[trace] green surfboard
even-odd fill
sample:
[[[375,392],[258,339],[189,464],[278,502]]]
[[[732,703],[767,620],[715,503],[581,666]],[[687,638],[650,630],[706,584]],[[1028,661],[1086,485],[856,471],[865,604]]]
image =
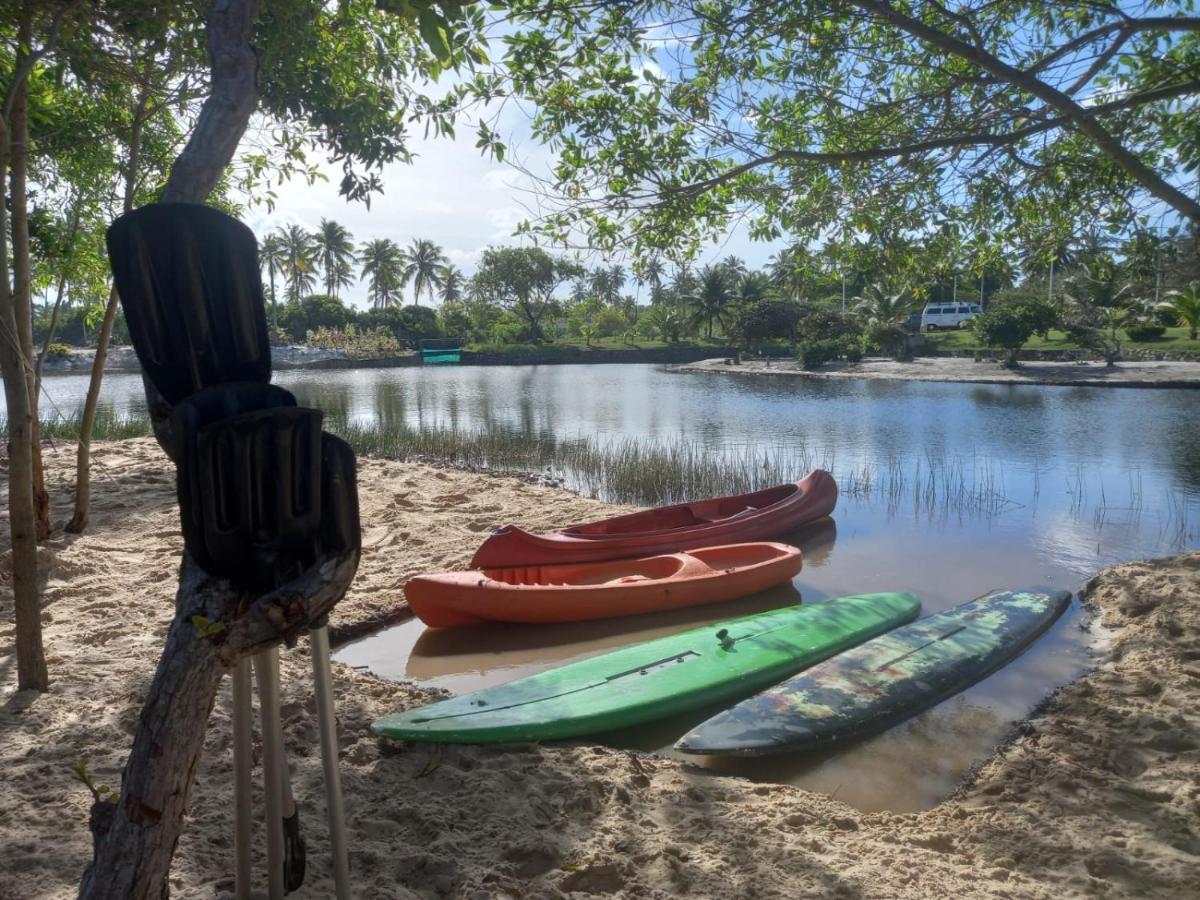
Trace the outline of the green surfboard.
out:
[[[376,734],[414,741],[474,743],[562,739],[630,726],[697,708],[708,703],[741,697],[915,618],[921,605],[915,596],[905,593],[874,593],[779,609],[691,630],[597,656],[508,683],[383,718],[371,725]]]
[[[1048,628],[1069,605],[1069,592],[1026,590],[995,592],[868,641],[741,702],[697,726],[677,742],[676,749],[686,753],[712,755],[756,755],[813,750],[883,730],[967,688],[1011,660]]]

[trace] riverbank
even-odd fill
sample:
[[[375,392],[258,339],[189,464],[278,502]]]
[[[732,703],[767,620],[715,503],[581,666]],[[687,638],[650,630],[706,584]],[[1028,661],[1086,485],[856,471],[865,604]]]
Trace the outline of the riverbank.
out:
[[[334,665],[352,870],[358,895],[403,898],[560,898],[565,894],[601,894],[618,898],[727,897],[999,897],[1192,896],[1200,836],[1197,832],[1200,713],[1200,552],[1171,559],[1113,567],[1091,581],[1088,601],[1109,636],[1110,653],[1097,670],[1059,692],[949,800],[921,815],[863,814],[823,794],[717,776],[670,760],[582,744],[428,748],[380,742],[368,730],[374,717],[430,700],[428,691]],[[83,537],[55,533],[43,548],[46,641],[54,685],[43,697],[13,692],[11,597],[0,584],[0,770],[8,814],[0,819],[0,898],[71,898],[90,853],[87,792],[69,772],[85,756],[98,780],[115,785],[170,615],[181,544],[171,469],[153,441],[141,439],[98,445],[93,526]],[[336,629],[403,613],[403,581],[424,568],[463,565],[486,530],[511,518],[539,529],[597,515],[610,507],[553,488],[428,466],[367,459],[359,467],[365,554],[354,588],[333,615]],[[175,898],[228,898],[232,888],[229,694],[221,693],[171,880]],[[310,876],[297,898],[331,897],[320,760],[306,647],[282,652],[287,750],[309,844]],[[47,454],[56,523],[65,520],[73,447],[64,444]]]
[[[674,371],[712,373],[737,376],[760,375],[822,379],[862,379],[997,384],[1020,384],[1173,388],[1200,388],[1200,362],[1178,361],[1143,361],[1121,362],[1110,368],[1102,362],[1089,362],[1023,361],[1017,369],[1006,369],[997,362],[984,359],[945,357],[920,357],[908,362],[899,362],[886,358],[868,358],[854,364],[844,363],[828,364],[817,370],[804,370],[796,360],[753,360],[735,364],[724,358],[712,358],[696,363],[674,367]]]
[[[513,366],[579,364],[686,364],[706,359],[716,354],[733,354],[734,349],[710,345],[699,346],[690,344],[649,347],[586,347],[575,344],[547,344],[539,346],[462,350],[457,365],[472,366]],[[292,345],[288,346],[272,346],[272,366],[276,369],[370,369],[418,367],[423,365],[421,355],[410,351],[397,356],[373,358],[350,357],[345,351]],[[46,376],[90,374],[95,353],[92,349],[72,349],[69,353],[47,358],[43,366]],[[131,346],[111,347],[105,363],[105,373],[140,373],[140,364]]]

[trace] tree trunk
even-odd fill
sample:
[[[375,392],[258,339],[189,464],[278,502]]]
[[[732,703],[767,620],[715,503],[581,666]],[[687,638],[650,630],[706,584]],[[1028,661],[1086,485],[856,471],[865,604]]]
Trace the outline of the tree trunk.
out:
[[[22,367],[29,396],[31,464],[31,473],[35,520],[35,536],[37,541],[45,540],[50,530],[48,493],[45,489],[38,414],[37,380],[33,368],[32,295],[27,197],[28,133],[27,111],[28,81],[26,77],[14,89],[9,122],[8,158],[10,181],[11,232],[13,267],[13,308],[17,337],[23,361]],[[19,46],[27,49],[31,40],[31,29],[27,20],[20,27]],[[19,49],[16,59],[18,68],[27,56],[26,49]]]
[[[90,445],[107,354],[117,310],[119,297],[114,283],[111,289],[100,330],[84,407],[77,447],[76,488],[73,515],[66,527],[66,532],[82,533],[87,526],[90,504]],[[147,117],[146,109],[150,99],[148,84],[143,84],[131,121],[122,211],[128,213],[133,207],[139,169],[142,130]]]
[[[12,588],[14,597],[15,639],[18,673],[18,689],[47,690],[49,682],[42,641],[37,573],[37,547],[35,501],[33,486],[33,413],[30,406],[31,356],[25,356],[19,336],[18,293],[12,289],[8,261],[7,205],[0,201],[0,370],[3,376],[7,410],[9,465],[8,477],[10,538],[12,549]],[[0,114],[0,186],[7,186],[11,135],[7,116]],[[29,42],[28,24],[22,24],[16,60],[18,70],[29,61],[25,51]],[[18,94],[23,91],[20,83],[12,87]]]
[[[93,805],[90,822],[94,841],[94,862],[85,870],[80,889],[80,900],[160,900],[168,895],[168,876],[203,746],[207,723],[221,680],[241,658],[293,639],[311,623],[320,621],[342,596],[352,580],[357,561],[356,553],[321,562],[285,588],[251,602],[243,613],[246,595],[228,582],[208,576],[185,554],[176,601],[176,614],[139,720],[132,749],[123,771],[121,793],[117,802],[98,800]],[[224,626],[220,631],[202,636],[192,621],[195,615]]]
[[[99,335],[81,421],[77,447],[76,488],[73,514],[65,529],[69,533],[83,533],[88,523],[90,500],[90,447],[110,338],[118,306],[118,295],[114,284],[111,289]]]
[[[348,587],[357,561],[356,555],[328,561],[312,569],[294,583],[253,603],[243,612],[246,597],[227,582],[208,578],[185,554],[174,619],[137,730],[116,804],[96,802],[91,813],[95,857],[83,876],[79,896],[85,900],[160,900],[167,895],[171,860],[179,838],[209,716],[220,680],[241,657],[289,639],[328,612]],[[221,179],[257,105],[257,58],[251,42],[261,0],[214,0],[206,23],[212,86],[189,141],[175,163],[161,198],[165,202],[203,202]],[[224,625],[220,632],[201,638],[192,622],[193,614]]]
[[[278,329],[275,275],[275,268],[273,263],[268,263],[268,269],[270,285],[272,320],[272,329]]]
[[[51,319],[43,343],[42,348],[37,357],[34,376],[35,386],[35,394],[40,395],[42,372],[44,361],[55,336],[60,318],[60,314],[65,295],[66,276],[64,271],[59,278],[56,291],[56,299],[52,308]]]
[[[213,0],[207,23],[207,43],[211,73],[211,93],[204,103],[191,136],[175,163],[161,197],[162,202],[203,202],[219,182],[234,155],[258,102],[257,79],[257,54],[251,42],[262,0]]]

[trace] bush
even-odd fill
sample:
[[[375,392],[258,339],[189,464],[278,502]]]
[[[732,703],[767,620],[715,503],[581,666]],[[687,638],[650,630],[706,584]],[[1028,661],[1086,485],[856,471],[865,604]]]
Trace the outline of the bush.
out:
[[[810,342],[857,336],[859,329],[858,323],[852,318],[832,309],[816,307],[803,307],[801,316],[796,327],[796,334],[801,341]]]
[[[754,346],[765,340],[784,339],[794,346],[797,339],[797,327],[802,314],[802,307],[797,303],[781,300],[762,300],[742,307],[738,312],[732,330],[733,334],[745,343]]]
[[[55,342],[50,344],[47,348],[45,354],[45,359],[50,360],[61,360],[67,358],[71,354],[72,348],[67,344]]]
[[[908,346],[908,333],[898,325],[875,323],[864,332],[863,340],[868,348],[875,350],[894,359],[902,361],[909,359]],[[859,353],[860,359],[862,354],[860,348]]]
[[[831,338],[800,343],[797,356],[802,368],[809,370],[818,368],[826,363],[843,357],[851,362],[859,362],[862,357],[862,349],[857,340],[847,337]]]
[[[344,330],[332,329],[322,327],[308,333],[306,337],[307,346],[315,348],[344,351],[350,358],[367,359],[394,356],[400,352],[400,345],[394,335],[384,328],[358,330],[349,324]]]
[[[361,327],[368,330],[382,328],[392,333],[401,344],[412,349],[419,347],[421,340],[442,337],[443,333],[433,309],[416,305],[409,305],[402,307],[388,307],[368,310],[358,315],[358,322]]]
[[[1017,365],[1017,353],[1034,332],[1038,313],[1025,305],[1017,304],[998,304],[992,306],[981,315],[971,320],[971,327],[985,346],[1002,348],[1008,351],[1005,366],[1014,369]]]
[[[1129,325],[1126,330],[1130,339],[1137,342],[1150,342],[1162,339],[1166,330],[1166,326],[1148,322],[1140,322]]]
[[[339,330],[344,328],[352,322],[355,313],[336,298],[326,295],[315,294],[305,297],[297,301],[289,303],[278,310],[279,326],[290,335],[293,340],[304,341],[308,332],[322,329]]]

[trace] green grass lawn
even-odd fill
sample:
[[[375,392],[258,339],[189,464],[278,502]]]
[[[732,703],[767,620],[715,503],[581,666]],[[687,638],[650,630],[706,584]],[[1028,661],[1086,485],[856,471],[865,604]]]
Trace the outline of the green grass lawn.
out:
[[[1200,340],[1193,341],[1188,339],[1188,329],[1184,327],[1168,328],[1162,339],[1150,342],[1132,342],[1122,333],[1122,347],[1128,349],[1138,349],[1200,352]],[[941,331],[926,335],[931,344],[938,350],[969,350],[986,349],[979,342],[974,332],[968,329],[948,331]],[[1079,346],[1069,340],[1064,332],[1051,329],[1048,340],[1035,335],[1024,345],[1024,349],[1057,351],[1080,350]]]

